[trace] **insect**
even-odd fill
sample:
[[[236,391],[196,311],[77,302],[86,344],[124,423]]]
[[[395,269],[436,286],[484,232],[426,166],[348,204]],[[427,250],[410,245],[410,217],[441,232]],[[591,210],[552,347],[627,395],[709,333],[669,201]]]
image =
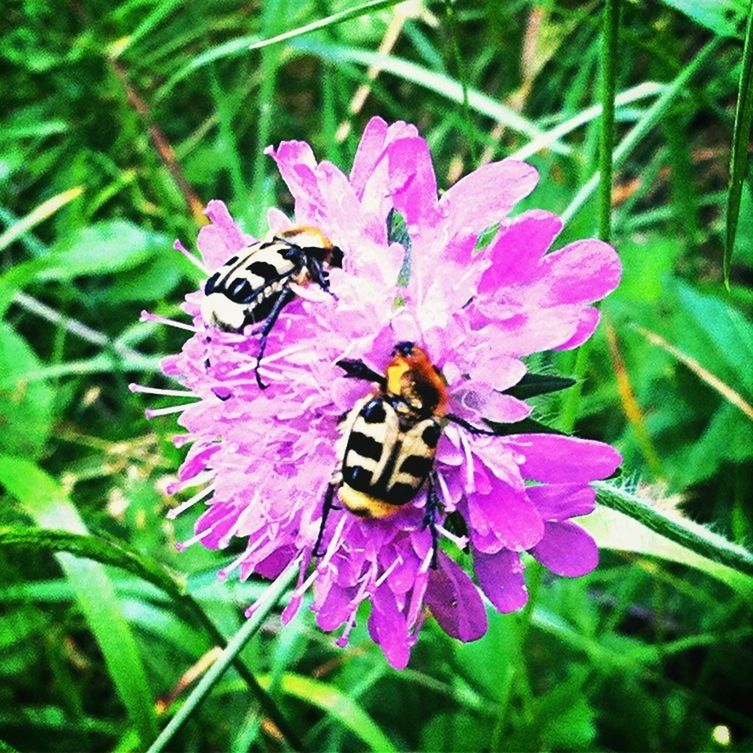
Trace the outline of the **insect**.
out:
[[[255,373],[257,383],[263,390],[266,386],[259,376],[259,367],[265,351],[268,337],[284,307],[296,297],[292,284],[305,285],[312,281],[329,293],[328,267],[342,267],[343,253],[317,228],[310,226],[300,226],[280,232],[270,239],[252,244],[230,259],[205,282],[201,313],[205,323],[227,332],[242,332],[247,325],[262,323]]]
[[[439,506],[434,465],[437,446],[446,422],[454,422],[475,433],[490,434],[494,432],[473,426],[448,411],[448,394],[445,381],[422,348],[411,342],[401,342],[395,346],[384,377],[358,361],[342,360],[337,363],[346,372],[346,376],[376,382],[378,387],[373,393],[362,398],[343,419],[338,454],[341,464],[327,488],[319,532],[313,553],[318,556],[328,513],[334,506],[335,493],[344,507],[357,516],[367,518],[387,518],[414,499],[426,483],[428,489],[424,523],[431,531],[433,547],[432,563],[436,565],[437,533],[435,520]]]

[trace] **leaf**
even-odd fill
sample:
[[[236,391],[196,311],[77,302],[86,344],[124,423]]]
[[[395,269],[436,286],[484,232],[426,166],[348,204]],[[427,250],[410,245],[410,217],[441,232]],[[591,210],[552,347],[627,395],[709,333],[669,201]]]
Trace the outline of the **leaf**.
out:
[[[146,745],[156,734],[153,700],[142,661],[132,634],[117,601],[113,586],[104,568],[98,563],[80,559],[68,554],[59,554],[55,556],[74,589],[78,603],[101,650],[109,672],[133,725],[139,732],[142,745]],[[33,463],[23,458],[0,455],[0,482],[21,504],[26,513],[41,527],[59,527],[74,533],[86,534],[86,528],[75,507],[57,482]]]
[[[753,123],[753,3],[749,6],[735,115],[730,162],[730,185],[727,206],[727,220],[724,259],[724,280],[729,286],[729,269],[734,248],[741,203],[742,190],[747,171],[748,157],[748,149]]]
[[[505,393],[522,400],[563,390],[571,387],[576,384],[576,380],[572,378],[546,374],[526,373],[518,383],[512,387],[504,391]]]
[[[44,448],[51,431],[53,420],[54,390],[42,381],[31,383],[26,380],[27,373],[40,369],[42,365],[26,341],[5,323],[0,330],[0,361],[3,365],[3,379],[0,383],[0,450],[32,458],[38,457]]]
[[[749,4],[744,0],[662,0],[665,4],[684,14],[697,23],[723,36],[738,36]]]
[[[141,228],[124,220],[111,220],[83,227],[53,246],[50,252],[49,266],[41,272],[38,279],[43,280],[68,281],[80,276],[109,274],[136,267],[154,255],[161,253],[171,253],[169,239],[163,234]]]

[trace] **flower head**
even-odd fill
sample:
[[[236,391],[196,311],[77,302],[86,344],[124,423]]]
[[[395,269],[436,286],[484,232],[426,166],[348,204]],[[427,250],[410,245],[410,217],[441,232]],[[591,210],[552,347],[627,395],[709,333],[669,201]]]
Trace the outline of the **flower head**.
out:
[[[374,119],[366,127],[349,177],[328,161],[317,162],[309,146],[291,141],[269,150],[296,203],[293,220],[273,209],[267,218],[274,233],[296,225],[314,225],[344,253],[343,269],[329,269],[330,296],[313,285],[300,286],[273,329],[261,369],[269,389],[259,391],[254,376],[259,338],[252,333],[221,333],[201,320],[202,291],[188,296],[183,309],[193,318],[193,333],[180,354],[165,359],[164,370],[199,400],[179,410],[190,446],[173,491],[199,485],[199,491],[176,509],[180,512],[199,502],[209,506],[197,520],[193,540],[220,549],[234,538],[246,538],[245,551],[223,571],[272,578],[300,557],[299,584],[283,616],[289,620],[310,587],[317,624],[325,631],[341,630],[338,644],[346,644],[361,602],[370,601],[369,633],[395,667],[404,667],[428,609],[448,633],[464,641],[477,639],[487,630],[482,591],[499,611],[515,611],[527,601],[521,554],[527,551],[557,575],[579,576],[596,567],[597,551],[591,536],[570,520],[594,509],[593,481],[613,474],[621,459],[607,444],[554,434],[520,431],[532,408],[510,393],[526,374],[523,356],[542,350],[573,348],[588,338],[599,321],[592,304],[616,287],[621,269],[613,249],[600,241],[584,240],[547,254],[562,225],[557,216],[536,210],[509,218],[512,207],[533,189],[538,176],[531,166],[510,160],[484,165],[439,197],[428,147],[413,126]],[[448,402],[435,417],[441,430],[431,471],[413,497],[384,519],[361,519],[346,508],[332,509],[322,529],[323,500],[343,463],[343,448],[355,408],[369,397],[392,396],[388,383],[350,378],[342,361],[357,362],[378,376],[384,374],[397,342],[415,342],[439,373]],[[198,245],[208,269],[216,269],[250,242],[216,200],[206,208],[211,224],[199,232]],[[475,582],[451,557],[459,548],[471,552]],[[404,219],[408,238],[397,244],[388,228],[396,213]],[[492,228],[492,241],[479,250],[479,237]],[[312,549],[321,536],[323,553],[316,559]],[[432,514],[431,485],[440,508]],[[434,555],[433,528],[441,541]]]

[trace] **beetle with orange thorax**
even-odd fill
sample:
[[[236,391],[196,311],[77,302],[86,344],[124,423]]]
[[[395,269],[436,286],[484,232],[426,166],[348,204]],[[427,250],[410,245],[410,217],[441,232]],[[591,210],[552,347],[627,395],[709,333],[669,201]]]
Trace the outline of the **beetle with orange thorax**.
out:
[[[414,499],[428,480],[424,522],[431,530],[435,557],[437,538],[435,518],[439,505],[435,482],[434,463],[438,443],[446,420],[457,423],[475,433],[493,434],[487,430],[474,427],[448,412],[448,393],[444,378],[421,347],[411,342],[401,342],[395,346],[383,377],[360,361],[342,360],[337,363],[349,377],[375,382],[378,386],[354,405],[340,424],[340,438],[337,449],[340,465],[327,489],[319,534],[313,553],[318,556],[328,512],[332,509],[335,493],[346,509],[362,518],[387,518]]]

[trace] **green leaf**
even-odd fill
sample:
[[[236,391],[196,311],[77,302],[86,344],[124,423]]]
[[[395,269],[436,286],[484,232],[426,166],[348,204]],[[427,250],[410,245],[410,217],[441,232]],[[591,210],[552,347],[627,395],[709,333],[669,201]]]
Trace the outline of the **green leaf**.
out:
[[[567,389],[575,385],[576,381],[572,378],[546,374],[526,373],[520,381],[512,387],[503,392],[522,400]]]
[[[49,266],[38,275],[40,280],[68,281],[80,276],[109,274],[136,267],[154,255],[171,252],[169,239],[163,234],[141,228],[132,223],[122,220],[111,220],[83,227],[53,246],[50,252]]]
[[[156,724],[152,696],[143,664],[135,640],[119,606],[113,586],[104,568],[98,563],[80,559],[68,554],[57,554],[57,559],[75,591],[78,603],[101,650],[109,672],[133,725],[139,732],[143,746],[156,735]],[[10,495],[18,500],[26,513],[41,527],[62,528],[74,533],[86,534],[86,528],[75,507],[57,482],[33,463],[23,458],[0,455],[0,481]]]
[[[30,382],[26,380],[27,373],[40,369],[41,363],[26,341],[5,323],[0,329],[0,361],[3,365],[3,379],[0,383],[0,451],[35,458],[40,455],[50,434],[53,422],[54,390],[42,381]]]
[[[727,205],[727,215],[726,238],[724,258],[724,280],[729,285],[729,270],[736,237],[743,185],[747,172],[749,143],[753,124],[753,2],[749,6],[735,115],[730,162],[730,186]]]
[[[740,28],[744,20],[749,5],[746,0],[662,0],[665,4],[684,14],[697,23],[723,36],[738,36]]]

